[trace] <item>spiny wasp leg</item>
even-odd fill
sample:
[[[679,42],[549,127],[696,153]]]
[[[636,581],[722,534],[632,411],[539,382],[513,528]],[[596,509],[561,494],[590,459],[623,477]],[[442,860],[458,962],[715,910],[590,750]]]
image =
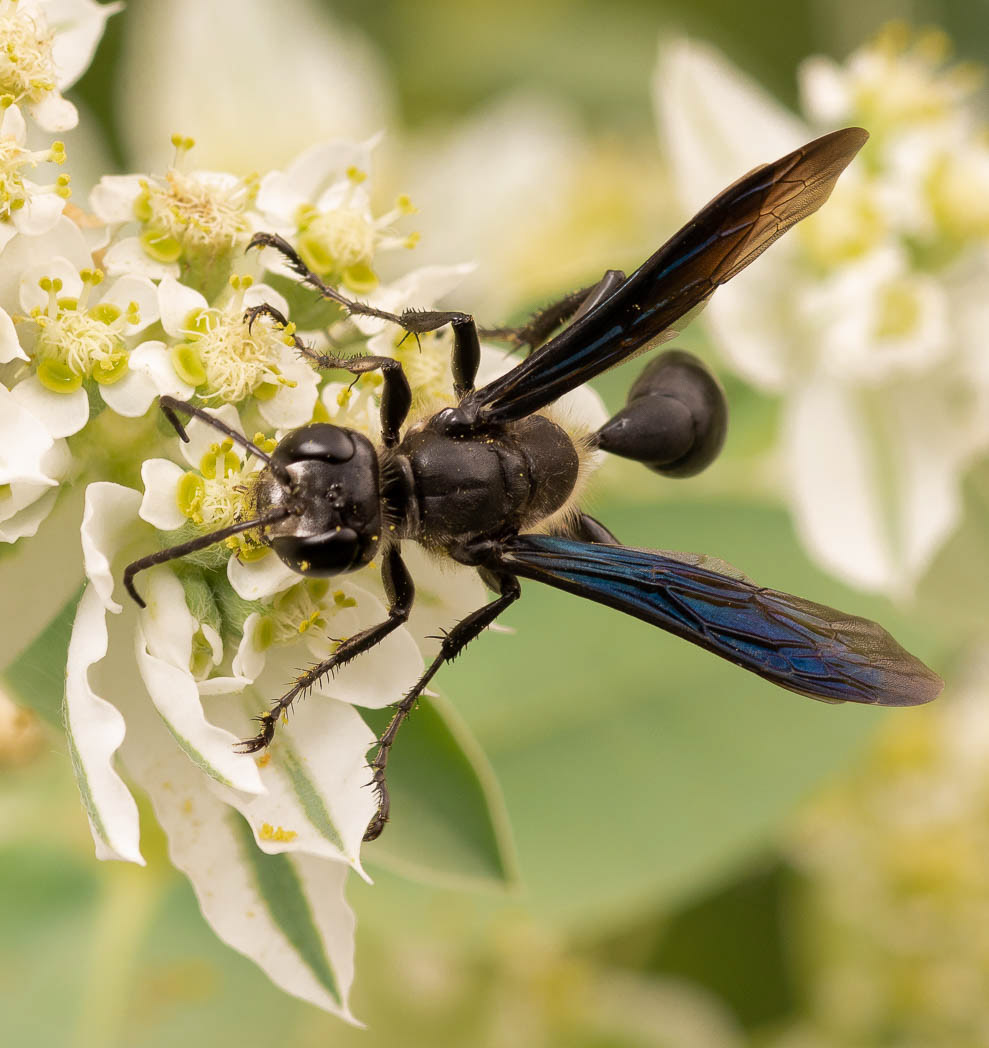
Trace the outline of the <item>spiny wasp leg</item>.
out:
[[[597,283],[577,290],[535,312],[525,324],[515,327],[482,328],[480,332],[483,337],[509,342],[516,347],[527,346],[531,352],[547,341],[554,331],[568,321],[575,322],[611,295],[627,278],[623,272],[609,269]]]
[[[285,239],[275,234],[256,233],[248,244],[248,249],[269,247],[279,252],[302,281],[317,290],[321,296],[340,305],[349,315],[368,317],[394,323],[418,341],[419,336],[435,331],[448,324],[453,328],[454,336],[452,367],[456,395],[460,398],[472,391],[480,360],[480,347],[476,325],[472,316],[458,311],[445,311],[406,309],[400,314],[395,314],[348,297],[326,283],[316,274],[311,271],[299,254]],[[271,307],[264,309],[255,307],[248,311],[251,321],[262,312],[276,319],[282,315]]]
[[[414,583],[397,549],[393,547],[385,555],[382,562],[382,579],[389,602],[388,618],[342,641],[330,657],[316,664],[298,678],[288,690],[267,711],[256,718],[260,726],[256,737],[243,740],[236,746],[240,753],[253,753],[265,749],[273,740],[279,718],[286,714],[295,700],[309,691],[323,678],[379,644],[390,634],[408,621],[415,595]]]
[[[390,799],[386,781],[386,770],[389,757],[396,735],[430,681],[443,664],[456,658],[464,648],[495,620],[501,612],[521,596],[521,588],[517,579],[510,575],[496,575],[482,570],[482,578],[501,593],[497,598],[465,617],[442,637],[441,650],[416,683],[396,706],[394,715],[378,741],[376,755],[370,766],[372,777],[371,781],[378,794],[378,808],[364,835],[364,841],[371,841],[379,837],[389,819]]]

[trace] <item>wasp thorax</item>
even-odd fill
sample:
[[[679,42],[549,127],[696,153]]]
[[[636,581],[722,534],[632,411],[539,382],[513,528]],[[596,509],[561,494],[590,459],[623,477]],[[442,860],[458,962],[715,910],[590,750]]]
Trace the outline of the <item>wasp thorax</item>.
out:
[[[375,554],[380,540],[381,505],[378,484],[378,460],[372,442],[355,431],[322,422],[302,427],[283,439],[272,455],[272,466],[264,470],[259,478],[255,498],[260,515],[282,506],[290,511],[284,519],[268,526],[267,537],[277,556],[295,571],[308,576],[325,576],[348,572],[365,566]],[[290,485],[277,478],[282,469],[289,475]]]

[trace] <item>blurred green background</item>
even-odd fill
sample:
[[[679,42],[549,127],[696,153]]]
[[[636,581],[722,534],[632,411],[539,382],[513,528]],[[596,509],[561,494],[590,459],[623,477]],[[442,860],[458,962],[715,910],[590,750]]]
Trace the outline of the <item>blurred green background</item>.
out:
[[[166,1047],[187,1044],[578,1046],[582,1048],[753,1046],[983,1045],[989,1042],[985,960],[960,940],[917,947],[924,962],[952,961],[966,972],[969,1008],[915,1009],[907,984],[863,1005],[861,986],[845,985],[833,959],[849,951],[847,932],[819,913],[826,893],[794,857],[809,803],[823,789],[836,791],[835,818],[854,811],[856,783],[870,780],[877,731],[923,736],[930,714],[827,707],[785,694],[638,623],[533,585],[505,618],[515,636],[487,634],[438,683],[485,751],[503,798],[513,845],[464,848],[429,792],[429,770],[417,765],[415,725],[392,762],[407,807],[366,860],[377,881],[373,888],[354,881],[349,896],[359,915],[355,1011],[370,1028],[356,1031],[282,994],[249,963],[216,941],[199,916],[191,891],[152,843],[148,871],[97,864],[61,737],[46,725],[0,767],[0,1004],[5,1044]],[[428,0],[419,3],[338,1],[324,5],[339,23],[366,33],[393,84],[394,126],[420,148],[504,92],[535,87],[572,109],[615,193],[633,201],[607,230],[610,210],[582,212],[538,253],[539,287],[509,304],[513,315],[610,267],[632,267],[673,228],[677,212],[659,175],[653,195],[643,176],[661,170],[648,88],[658,42],[680,31],[712,41],[787,104],[795,99],[794,68],[809,53],[843,56],[892,15],[939,24],[953,35],[962,56],[983,61],[989,52],[989,11],[982,1],[900,4],[623,0],[611,2]],[[751,493],[750,467],[772,438],[776,405],[724,375],[735,418],[725,455],[702,480],[677,483],[629,469],[601,479],[593,510],[628,544],[712,552],[774,586],[881,619],[904,644],[943,669],[958,646],[958,623],[945,624],[934,608],[900,609],[847,590],[810,565],[781,506]],[[76,89],[121,171],[136,163],[118,119],[131,20],[155,0],[134,0],[111,23],[93,67]],[[988,858],[951,911],[982,914],[989,881]],[[884,876],[873,851],[850,852],[848,878]],[[621,405],[635,365],[599,384],[610,407]],[[274,41],[258,41],[248,64],[292,62]],[[677,343],[712,359],[701,326]],[[440,874],[401,878],[417,855]],[[891,888],[889,921],[911,920]],[[860,1018],[843,1026],[845,1008]]]

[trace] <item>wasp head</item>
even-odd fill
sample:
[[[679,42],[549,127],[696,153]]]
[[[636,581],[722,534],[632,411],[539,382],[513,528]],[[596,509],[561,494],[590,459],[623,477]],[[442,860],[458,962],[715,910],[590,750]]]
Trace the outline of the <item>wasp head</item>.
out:
[[[378,459],[371,441],[355,431],[325,423],[316,423],[299,428],[282,439],[271,456],[271,464],[260,474],[255,493],[256,506],[261,515],[279,507],[289,510],[285,518],[267,526],[266,539],[280,559],[297,573],[310,576],[329,576],[357,570],[370,562],[378,547],[381,529],[381,504],[378,482]]]

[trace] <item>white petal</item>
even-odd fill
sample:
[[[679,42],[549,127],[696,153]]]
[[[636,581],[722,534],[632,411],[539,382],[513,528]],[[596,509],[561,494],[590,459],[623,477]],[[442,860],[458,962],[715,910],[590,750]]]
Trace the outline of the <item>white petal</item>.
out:
[[[13,238],[17,236],[17,232],[16,227],[9,221],[7,222],[0,222],[0,250],[2,250]]]
[[[282,294],[270,286],[264,283],[255,283],[245,291],[243,300],[246,307],[250,307],[263,304],[269,304],[286,316],[290,313],[289,304]]]
[[[654,102],[665,152],[672,164],[681,200],[689,211],[697,210],[726,186],[755,167],[784,154],[811,138],[805,126],[777,103],[774,98],[734,67],[716,49],[682,38],[662,48],[653,82]]]
[[[30,500],[28,504],[0,520],[0,543],[14,543],[19,539],[35,536],[42,524],[54,508],[58,495],[57,489],[49,489],[43,494]]]
[[[447,558],[437,558],[415,543],[405,543],[402,549],[402,555],[416,584],[419,597],[414,604],[407,628],[422,652],[429,658],[439,650],[439,642],[436,638],[470,613],[487,603],[491,598],[485,585],[475,569],[460,565]],[[356,583],[362,586],[369,585],[368,571],[355,575]],[[375,594],[381,590],[376,585]]]
[[[50,132],[63,132],[74,128],[78,122],[78,112],[75,106],[69,101],[56,92],[51,92],[46,94],[40,102],[28,105],[28,111],[41,128]]]
[[[81,533],[82,547],[86,574],[106,608],[118,614],[122,609],[112,598],[114,579],[112,561],[133,533],[142,496],[135,490],[109,482],[96,482],[87,486]]]
[[[88,423],[90,415],[89,397],[83,387],[68,393],[56,393],[44,387],[36,376],[32,375],[17,385],[12,392],[13,398],[43,424],[52,438],[66,437],[78,432]]]
[[[124,709],[132,730],[125,745],[123,757],[130,773],[148,793],[158,819],[168,836],[170,860],[189,877],[205,917],[222,940],[253,960],[284,990],[317,1006],[350,1019],[345,1002],[353,976],[353,915],[342,896],[348,866],[300,855],[266,856],[257,849],[250,828],[238,813],[203,787],[203,777],[170,742],[164,727],[135,701]],[[281,923],[286,910],[299,922],[293,926]]]
[[[26,122],[18,105],[10,105],[3,111],[3,115],[0,121],[0,137],[14,139],[17,145],[23,146],[26,142],[27,128]]]
[[[45,6],[48,23],[58,29],[53,42],[53,59],[59,88],[64,90],[73,85],[90,65],[105,28],[106,19],[123,8],[123,3],[98,3],[93,0],[48,0]]]
[[[159,309],[162,324],[168,334],[176,338],[183,337],[189,326],[190,316],[209,308],[206,300],[198,291],[179,283],[176,279],[164,278],[158,286]]]
[[[161,458],[147,459],[142,465],[141,474],[145,490],[139,511],[140,517],[158,529],[164,531],[176,530],[185,523],[186,517],[178,507],[176,499],[177,487],[185,471],[175,463]]]
[[[774,393],[782,391],[790,380],[791,374],[800,367],[800,358],[813,352],[818,331],[804,333],[801,327],[801,318],[794,317],[800,306],[792,279],[793,266],[799,265],[798,252],[793,242],[784,238],[754,264],[727,284],[720,287],[708,306],[704,316],[714,336],[719,354],[734,371],[759,389]]]
[[[579,174],[587,167],[584,141],[575,109],[538,91],[521,89],[500,96],[455,125],[446,135],[438,128],[403,148],[403,184],[420,210],[413,221],[423,237],[413,254],[420,264],[467,258],[483,258],[484,266],[458,286],[458,300],[473,303],[488,316],[500,315],[532,296],[532,268],[524,263],[526,252],[540,251],[532,241],[539,229],[574,227],[566,212],[576,198]],[[414,227],[404,222],[401,229]]]
[[[243,813],[253,829],[259,848],[269,853],[297,851],[350,864],[361,872],[359,853],[364,833],[377,807],[374,791],[368,787],[367,750],[375,743],[374,735],[351,705],[318,697],[298,703],[288,723],[280,726],[261,774],[267,793],[249,798],[217,787],[216,794]],[[238,704],[214,701],[209,710],[233,732],[243,737],[252,735],[257,728],[251,718],[268,702],[263,689],[276,683],[271,674],[266,674],[263,682]],[[270,829],[287,831],[275,836]]]
[[[312,694],[321,694],[352,704],[369,708],[381,708],[396,702],[421,674],[424,667],[422,654],[408,630],[401,628],[391,633],[369,653],[358,657],[315,686]],[[343,581],[333,587],[357,602],[355,607],[327,607],[325,635],[310,631],[305,639],[314,659],[326,659],[331,653],[330,637],[352,636],[363,629],[387,620],[385,605],[369,592],[350,582]],[[289,647],[281,647],[269,652],[268,667],[276,666],[280,659],[298,666],[300,657]],[[289,669],[283,665],[282,674]]]
[[[839,577],[862,588],[882,590],[896,583],[888,538],[878,494],[882,484],[867,435],[866,422],[847,390],[819,376],[794,390],[786,405],[783,432],[788,482],[798,529],[805,544],[825,567]]]
[[[311,421],[317,397],[318,375],[311,366],[288,351],[283,357],[280,366],[281,374],[295,385],[281,385],[272,399],[259,401],[258,408],[260,414],[270,427],[281,430],[295,429]]]
[[[223,434],[195,416],[185,426],[189,441],[180,443],[180,452],[193,469],[198,469],[203,458],[211,449],[213,445],[223,441]],[[231,404],[224,404],[218,408],[209,410],[209,414],[223,422],[229,427],[242,434],[243,430],[236,407]],[[243,452],[239,445],[234,445],[235,454],[242,456]]]
[[[56,257],[62,257],[68,260],[76,270],[92,265],[92,259],[84,238],[78,226],[63,215],[49,232],[37,237],[15,236],[5,246],[0,257],[0,307],[12,313],[22,311],[19,296],[21,275],[31,267],[48,264]]]
[[[939,385],[926,382],[887,393],[883,404],[891,417],[888,440],[896,448],[900,488],[896,511],[901,533],[902,577],[906,588],[924,572],[936,552],[958,523],[962,510],[961,482],[964,469],[976,451],[982,448],[985,440],[979,418],[968,418],[962,405],[964,401],[949,384]]]
[[[264,600],[299,581],[299,576],[280,560],[273,552],[256,561],[246,562],[239,561],[236,556],[231,556],[227,563],[227,575],[231,585],[236,593],[245,600]]]
[[[847,71],[831,59],[824,56],[813,56],[800,63],[798,74],[802,107],[814,123],[823,126],[832,126],[848,119],[852,105],[850,90],[852,79]]]
[[[50,476],[45,467],[44,457],[53,446],[54,440],[43,421],[36,416],[16,393],[17,387],[12,392],[0,384],[0,484],[32,483],[43,487],[55,484],[58,478]]]
[[[195,681],[188,667],[195,622],[187,609],[181,583],[169,570],[151,572],[145,587],[146,609],[141,611],[135,638],[135,650],[138,667],[146,688],[168,729],[187,756],[210,778],[226,786],[253,794],[264,790],[256,764],[249,755],[236,752],[235,747],[239,737],[213,725],[206,718]]]
[[[165,263],[154,260],[146,253],[138,237],[126,237],[112,244],[107,250],[103,259],[103,267],[110,276],[114,276],[128,273],[143,276],[153,280],[161,280],[167,278],[178,278],[180,271],[179,263]]]
[[[125,312],[132,301],[138,304],[140,319],[136,324],[127,324],[122,331],[126,335],[135,335],[159,319],[158,295],[156,286],[146,277],[130,274],[126,274],[117,279],[100,300],[113,304]]]
[[[59,279],[63,284],[59,296],[78,297],[82,290],[83,286],[78,267],[68,258],[55,256],[38,263],[25,267],[20,278],[20,303],[23,310],[28,313],[35,309],[46,310],[49,302],[49,293],[40,287],[41,278]]]
[[[100,392],[104,403],[112,410],[123,417],[138,418],[145,414],[159,392],[148,375],[139,371],[130,370],[123,378],[113,384],[101,387]]]
[[[256,631],[262,619],[261,613],[252,612],[244,622],[242,637],[232,663],[232,669],[234,674],[248,679],[252,682],[256,680],[263,670],[266,660],[265,655],[256,642]]]
[[[88,586],[81,599],[72,630],[67,659],[64,720],[74,769],[95,842],[97,856],[102,859],[117,859],[144,864],[139,847],[139,826],[137,806],[127,787],[114,769],[114,755],[125,737],[125,722],[120,712],[94,691],[89,680],[89,668],[104,659],[109,648],[105,606],[94,587]]]
[[[175,372],[168,349],[162,341],[148,341],[137,346],[130,354],[128,362],[131,371],[140,373],[149,379],[157,395],[167,394],[185,400],[191,396],[194,388],[180,379]]]
[[[28,195],[25,206],[14,212],[12,216],[13,224],[19,233],[30,236],[40,235],[48,232],[53,228],[62,214],[66,202],[64,198],[53,192],[33,192]]]
[[[298,206],[314,202],[318,191],[329,182],[341,180],[349,184],[347,172],[351,166],[370,175],[373,140],[361,143],[342,141],[327,142],[308,148],[292,161],[284,171],[273,171],[262,178],[256,202],[258,210],[276,222],[295,224]]]
[[[104,221],[110,223],[121,223],[134,220],[134,205],[142,190],[142,182],[146,181],[144,176],[133,174],[126,175],[104,175],[90,193],[90,206],[94,213]]]

